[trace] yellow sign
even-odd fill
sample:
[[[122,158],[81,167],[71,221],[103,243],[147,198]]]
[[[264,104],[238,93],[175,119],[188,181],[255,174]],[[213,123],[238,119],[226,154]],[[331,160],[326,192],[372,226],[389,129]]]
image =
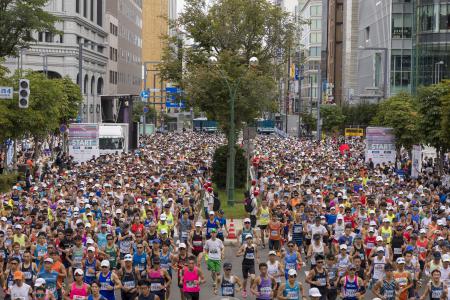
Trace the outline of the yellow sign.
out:
[[[345,128],[345,136],[348,137],[362,137],[364,135],[364,131],[363,128]]]

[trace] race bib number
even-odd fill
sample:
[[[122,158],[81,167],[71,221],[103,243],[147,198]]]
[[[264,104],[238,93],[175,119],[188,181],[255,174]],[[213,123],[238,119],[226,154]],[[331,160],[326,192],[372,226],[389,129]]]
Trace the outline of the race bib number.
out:
[[[247,253],[245,257],[246,259],[253,260],[255,257],[254,253]]]
[[[270,296],[270,295],[272,291],[271,287],[265,287],[261,288],[260,292],[261,296]]]
[[[299,299],[299,296],[297,292],[293,291],[289,291],[286,296],[287,298],[287,299],[291,300],[295,300]]]
[[[86,300],[87,298],[88,297],[75,295],[73,297],[74,300]]]
[[[222,291],[223,296],[230,296],[234,295],[234,288],[232,287],[224,287],[223,286]]]
[[[157,292],[162,290],[162,288],[161,283],[151,283],[150,290],[153,292]]]
[[[187,281],[186,284],[187,287],[190,288],[195,288],[197,287],[197,283],[196,285],[195,281]]]
[[[124,287],[129,288],[135,288],[136,285],[134,281],[125,281],[127,282],[123,282]]]

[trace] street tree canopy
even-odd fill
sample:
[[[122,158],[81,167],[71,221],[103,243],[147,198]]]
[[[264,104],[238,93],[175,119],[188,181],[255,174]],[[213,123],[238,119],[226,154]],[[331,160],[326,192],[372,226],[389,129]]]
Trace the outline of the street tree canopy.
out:
[[[289,14],[265,0],[218,0],[209,6],[202,0],[186,0],[184,11],[172,26],[190,43],[183,45],[180,38],[167,39],[167,44],[160,67],[163,78],[180,86],[185,92],[185,96],[191,105],[199,108],[207,113],[208,117],[219,121],[220,126],[227,131],[229,123],[229,106],[230,92],[237,88],[235,100],[235,117],[236,129],[240,128],[242,122],[250,122],[264,111],[271,111],[275,110],[276,89],[276,77],[280,75],[288,54],[287,48],[293,45],[296,24]],[[249,66],[249,58],[258,57],[259,65],[253,68]],[[218,60],[217,65],[211,65],[208,61],[209,56],[215,56]]]
[[[0,57],[11,56],[17,55],[18,49],[22,47],[28,47],[29,44],[36,41],[32,35],[36,32],[47,32],[52,33],[56,32],[54,25],[58,18],[43,10],[44,6],[48,4],[48,0],[0,0]]]
[[[407,93],[402,92],[380,103],[376,115],[372,121],[373,125],[389,127],[393,128],[393,130],[396,140],[396,146],[399,150],[402,146],[408,150],[411,150],[413,145],[419,142],[418,139],[418,124],[420,119],[411,95]]]

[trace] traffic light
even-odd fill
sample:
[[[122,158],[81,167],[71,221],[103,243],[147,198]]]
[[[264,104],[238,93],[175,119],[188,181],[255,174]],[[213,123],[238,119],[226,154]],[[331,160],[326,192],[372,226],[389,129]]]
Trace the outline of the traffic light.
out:
[[[28,79],[20,79],[19,82],[19,108],[28,108],[29,104],[30,88],[30,84]]]

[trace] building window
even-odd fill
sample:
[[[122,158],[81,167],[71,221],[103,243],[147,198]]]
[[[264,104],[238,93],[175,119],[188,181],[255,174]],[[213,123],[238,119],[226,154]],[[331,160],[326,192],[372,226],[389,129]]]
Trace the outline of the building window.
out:
[[[311,6],[310,9],[310,16],[312,17],[316,17],[321,16],[321,7],[320,5],[318,6]]]
[[[99,77],[97,81],[97,95],[102,95],[103,93],[103,78],[101,77]]]
[[[310,43],[321,43],[321,33],[319,32],[311,32],[310,35]]]
[[[440,10],[439,27],[440,30],[450,30],[450,4],[446,4],[442,3],[440,6]]]
[[[97,0],[97,25],[102,26],[103,26],[103,0]]]
[[[39,42],[43,42],[43,36],[44,36],[43,32],[39,32],[38,35],[38,40]]]
[[[88,75],[85,75],[83,87],[84,94],[87,94],[88,92]]]
[[[366,27],[364,33],[365,31],[365,41],[367,44],[370,40],[370,26],[368,26]]]
[[[374,58],[374,65],[375,69],[374,76],[375,76],[374,81],[374,86],[376,87],[380,87],[381,81],[381,72],[382,58],[381,53],[375,53]]]
[[[310,47],[310,56],[320,56],[321,54],[321,48],[319,47]]]
[[[90,20],[93,21],[94,21],[94,0],[90,0]]]
[[[53,34],[49,32],[45,32],[45,42],[48,43],[52,43],[53,41]]]
[[[404,38],[411,38],[412,34],[412,15],[410,14],[393,14],[392,21],[392,37],[395,38],[399,39]]]
[[[310,25],[310,29],[313,30],[320,30],[321,28],[321,20],[319,19],[312,19]]]
[[[83,0],[83,15],[86,19],[87,17],[87,10],[88,6],[87,4],[87,0]]]
[[[76,0],[75,7],[76,5],[76,13],[80,13],[80,0]]]
[[[61,34],[59,36],[59,43],[64,43],[64,36],[65,35]]]
[[[91,95],[94,95],[95,87],[95,80],[94,76],[92,76],[91,81]]]

